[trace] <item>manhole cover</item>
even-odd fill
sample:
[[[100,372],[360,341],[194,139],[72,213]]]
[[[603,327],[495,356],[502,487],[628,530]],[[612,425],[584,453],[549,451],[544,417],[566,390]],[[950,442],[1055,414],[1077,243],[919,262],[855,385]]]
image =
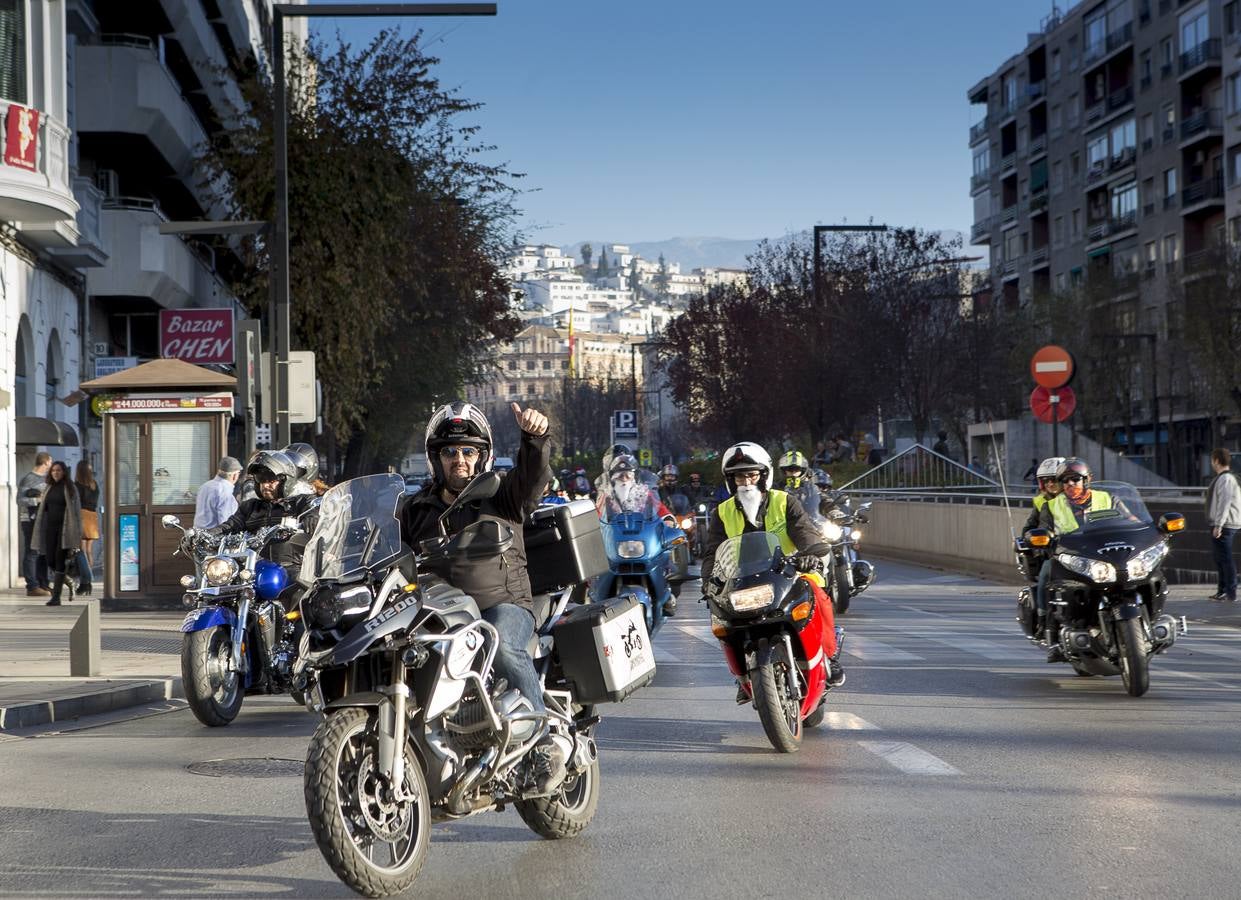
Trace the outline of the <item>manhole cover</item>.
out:
[[[193,763],[186,767],[191,774],[213,777],[273,778],[282,777],[302,777],[305,763],[299,759],[269,758],[216,759]]]

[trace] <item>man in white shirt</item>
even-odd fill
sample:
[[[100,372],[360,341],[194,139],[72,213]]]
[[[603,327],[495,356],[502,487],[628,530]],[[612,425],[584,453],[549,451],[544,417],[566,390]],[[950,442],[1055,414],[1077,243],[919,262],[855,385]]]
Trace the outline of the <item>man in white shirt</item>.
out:
[[[234,495],[234,487],[242,471],[242,466],[236,458],[226,455],[220,460],[216,477],[202,485],[197,495],[194,525],[195,529],[210,529],[215,528],[231,517],[238,510],[238,503]]]

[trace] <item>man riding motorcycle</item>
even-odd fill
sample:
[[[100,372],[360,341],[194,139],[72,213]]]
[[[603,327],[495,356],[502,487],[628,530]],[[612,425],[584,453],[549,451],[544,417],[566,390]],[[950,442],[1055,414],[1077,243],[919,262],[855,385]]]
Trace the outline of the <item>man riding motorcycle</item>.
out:
[[[679,484],[679,468],[673,464],[667,464],[660,471],[659,493],[661,501],[669,507],[672,495],[679,493],[685,494],[684,490]]]
[[[473,597],[483,617],[501,636],[493,670],[526,698],[537,712],[546,711],[539,679],[527,648],[536,627],[522,529],[527,510],[537,503],[547,478],[549,454],[547,416],[512,402],[511,408],[522,435],[514,468],[505,475],[496,496],[457,508],[445,523],[450,536],[481,519],[493,520],[512,528],[513,542],[501,556],[489,559],[455,559],[436,572],[443,580]],[[433,473],[432,486],[409,499],[400,512],[402,540],[416,551],[425,539],[440,537],[439,519],[474,476],[491,469],[494,461],[492,430],[483,412],[469,402],[455,401],[438,409],[427,424],[424,447]],[[533,751],[539,792],[549,791],[564,779],[570,746],[565,738],[550,734]]]
[[[1041,516],[1048,503],[1060,494],[1060,484],[1057,478],[1057,473],[1066,460],[1062,457],[1049,457],[1041,462],[1036,471],[1036,477],[1040,492],[1033,498],[1032,510],[1022,529],[1023,536],[1033,529],[1039,528]],[[1036,634],[1044,633],[1046,622],[1046,590],[1051,568],[1051,561],[1049,557],[1043,563],[1038,573],[1035,591],[1035,603],[1037,615]]]
[[[216,529],[220,533],[254,532],[264,527],[281,523],[285,518],[298,518],[302,532],[301,539],[269,543],[264,552],[265,557],[283,566],[294,576],[300,567],[306,536],[313,533],[319,497],[302,474],[305,468],[291,446],[281,450],[265,450],[255,453],[246,469],[246,476],[254,485],[255,495],[243,500],[234,514]],[[308,445],[294,445],[308,448],[314,452]]]
[[[784,476],[783,489],[798,500],[804,510],[814,519],[819,519],[819,494],[817,488],[808,476],[809,468],[806,458],[801,452],[796,450],[787,452],[780,457],[778,465]]]
[[[1107,492],[1091,489],[1092,473],[1087,461],[1073,457],[1064,460],[1057,470],[1056,478],[1061,487],[1061,493],[1051,498],[1040,513],[1039,525],[1059,536],[1078,530],[1087,513],[1114,508],[1112,497]]]
[[[721,458],[724,480],[731,497],[718,505],[710,520],[702,564],[704,592],[718,587],[711,581],[716,553],[725,540],[750,532],[770,532],[777,537],[785,554],[791,556],[798,572],[816,571],[821,565],[821,558],[831,552],[831,547],[796,497],[784,491],[769,488],[772,475],[772,460],[763,448],[751,442],[741,442],[727,449]],[[814,584],[816,602],[825,612],[824,649],[829,665],[828,685],[835,687],[844,683],[845,673],[839,662],[832,604],[820,587]],[[748,702],[749,697],[739,684],[737,699],[739,703]]]

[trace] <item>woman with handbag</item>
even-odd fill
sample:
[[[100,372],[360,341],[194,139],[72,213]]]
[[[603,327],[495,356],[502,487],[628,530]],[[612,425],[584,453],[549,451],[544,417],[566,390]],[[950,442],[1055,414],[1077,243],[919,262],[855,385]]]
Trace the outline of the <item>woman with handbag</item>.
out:
[[[67,565],[81,552],[82,530],[80,497],[63,461],[54,461],[46,475],[48,487],[39,505],[36,515],[32,546],[46,558],[53,573],[52,597],[45,604],[51,606],[61,605],[61,595],[67,576]]]
[[[98,510],[99,488],[90,464],[84,459],[77,464],[75,470],[74,485],[79,495],[81,503],[81,521],[82,527],[81,554],[78,558],[78,566],[80,581],[77,593],[86,597],[92,593],[93,575],[90,563],[92,556],[93,542],[100,537]]]

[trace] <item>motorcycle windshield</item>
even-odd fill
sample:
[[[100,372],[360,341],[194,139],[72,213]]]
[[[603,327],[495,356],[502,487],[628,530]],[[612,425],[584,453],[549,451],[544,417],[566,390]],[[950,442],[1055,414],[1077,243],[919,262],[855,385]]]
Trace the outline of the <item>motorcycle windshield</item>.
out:
[[[1107,496],[1106,500],[1100,502],[1101,497],[1093,497],[1091,501],[1092,510],[1086,513],[1079,530],[1083,534],[1124,527],[1143,526],[1151,524],[1153,519],[1135,487],[1129,483],[1101,481],[1092,483],[1091,488],[1093,493]]]
[[[322,499],[318,524],[308,543],[298,581],[308,587],[318,580],[344,580],[363,574],[367,569],[399,555],[402,551],[400,524],[396,517],[397,505],[404,491],[404,480],[397,474],[381,474],[352,479],[330,489]]]
[[[678,516],[684,516],[689,514],[691,510],[691,505],[688,496],[683,493],[678,492],[671,495],[669,499],[668,505],[672,512]]]
[[[602,521],[606,523],[613,521],[623,515],[633,513],[647,520],[659,518],[659,497],[646,484],[635,482],[621,482],[609,485],[602,495],[600,513]]]
[[[712,576],[727,585],[735,580],[762,573],[771,569],[773,558],[781,548],[780,541],[776,535],[768,532],[749,532],[727,540],[717,548]]]

